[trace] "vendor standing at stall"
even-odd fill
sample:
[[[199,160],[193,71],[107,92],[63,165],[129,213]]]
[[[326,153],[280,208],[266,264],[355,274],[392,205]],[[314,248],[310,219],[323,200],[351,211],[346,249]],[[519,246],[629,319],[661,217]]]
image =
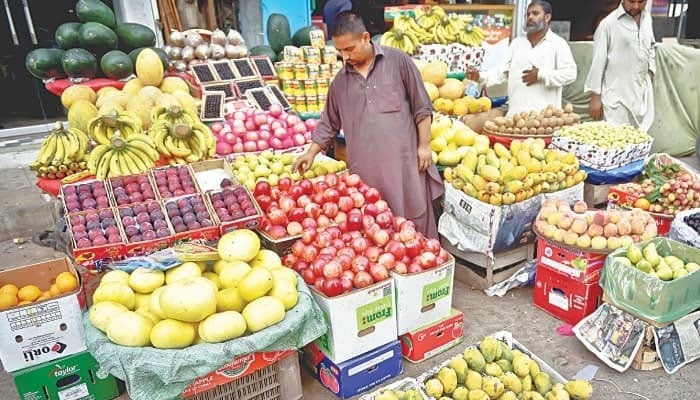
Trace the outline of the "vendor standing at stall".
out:
[[[331,32],[331,37],[345,64],[332,81],[320,123],[313,135],[311,147],[294,162],[293,171],[302,171],[310,167],[316,154],[329,146],[342,127],[345,137],[349,168],[351,172],[359,174],[368,185],[377,188],[395,215],[403,216],[415,223],[417,229],[427,237],[437,238],[437,226],[432,203],[444,192],[442,180],[432,160],[430,145],[430,127],[432,119],[432,105],[417,68],[409,56],[399,50],[373,44],[362,20],[358,15],[347,11],[336,15]]]
[[[623,0],[619,7],[602,20],[595,32],[594,39],[593,57],[589,73],[585,83],[585,91],[591,93],[589,112],[592,118],[599,120],[603,119],[616,125],[627,124],[646,132],[652,124],[654,117],[654,110],[652,81],[656,68],[654,43],[655,44],[651,15],[646,6],[647,0]]]
[[[481,77],[476,69],[471,68],[466,72],[469,79],[481,81],[486,87],[508,82],[508,117],[521,112],[539,111],[551,104],[560,108],[562,104],[562,87],[575,81],[577,74],[577,67],[568,43],[550,29],[552,10],[551,3],[543,0],[533,0],[527,8],[526,36],[516,38],[511,42],[507,56],[502,65],[487,72]]]

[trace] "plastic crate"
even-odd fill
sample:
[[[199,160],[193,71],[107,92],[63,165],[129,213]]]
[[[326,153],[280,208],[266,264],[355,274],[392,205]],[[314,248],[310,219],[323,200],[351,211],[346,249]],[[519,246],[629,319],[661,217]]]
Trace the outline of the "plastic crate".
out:
[[[252,373],[187,398],[187,400],[297,400],[303,398],[298,358],[295,353]]]

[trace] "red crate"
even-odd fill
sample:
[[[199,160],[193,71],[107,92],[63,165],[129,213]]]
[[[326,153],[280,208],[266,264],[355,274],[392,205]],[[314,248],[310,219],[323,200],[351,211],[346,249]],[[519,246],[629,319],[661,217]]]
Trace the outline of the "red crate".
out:
[[[205,200],[208,207],[210,208],[214,223],[220,227],[221,236],[231,231],[239,229],[254,229],[258,227],[262,218],[263,212],[251,192],[246,187],[239,185],[232,187],[214,191],[208,191],[205,196]],[[245,191],[245,193],[255,208],[257,212],[255,215],[246,216],[230,221],[223,221],[222,222],[213,205],[212,195],[217,194],[223,194],[235,190],[241,190],[241,189]]]
[[[598,282],[588,283],[583,283],[546,266],[538,263],[534,291],[534,304],[555,317],[570,324],[574,325],[597,309],[602,300],[603,291]]]
[[[80,216],[84,216],[89,213],[94,213],[98,214],[104,210],[110,210],[115,217],[118,211],[112,207],[99,210],[86,210],[66,215],[67,230],[70,240],[69,245],[72,251],[73,256],[77,265],[92,268],[99,262],[109,262],[114,260],[118,260],[123,258],[125,252],[124,248],[126,240],[120,228],[118,227],[119,223],[115,220],[117,228],[122,241],[118,242],[79,248],[77,244],[78,241],[73,232],[72,218]],[[104,231],[104,227],[100,225],[100,229]]]
[[[538,239],[537,254],[537,264],[546,266],[583,283],[587,283],[598,282],[601,271],[604,265],[606,256],[609,252],[588,251],[556,242],[540,236]],[[575,268],[578,264],[579,268]]]
[[[411,362],[417,363],[443,352],[463,341],[464,314],[453,308],[450,315],[437,321],[422,326],[399,336],[401,342],[402,354],[404,358]]]

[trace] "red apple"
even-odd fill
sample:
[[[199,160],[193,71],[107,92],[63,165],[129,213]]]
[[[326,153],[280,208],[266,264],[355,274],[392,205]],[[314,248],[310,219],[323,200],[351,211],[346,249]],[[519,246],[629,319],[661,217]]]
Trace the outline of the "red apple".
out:
[[[392,211],[386,211],[380,212],[375,218],[376,223],[381,227],[381,228],[386,229],[392,226],[393,216],[391,212]]]
[[[305,228],[312,228],[316,229],[318,226],[318,225],[315,219],[311,217],[305,217],[302,221],[302,226]]]
[[[276,225],[272,225],[268,228],[267,232],[272,238],[277,239],[283,238],[287,236],[288,235],[285,226],[274,224]]]
[[[394,240],[390,240],[387,244],[384,250],[392,254],[393,254],[396,260],[401,260],[406,254],[406,249],[405,245],[401,242]]]
[[[352,263],[352,256],[351,256],[347,254],[339,254],[340,250],[345,249],[347,248],[341,248],[343,249],[339,249],[336,253],[336,259],[341,266],[343,270],[343,271],[347,271],[351,269]]]
[[[366,203],[363,209],[363,213],[370,216],[375,217],[379,214],[379,210],[375,204],[371,203]]]
[[[323,191],[323,197],[325,201],[326,202],[332,202],[337,204],[340,196],[339,192],[335,189],[333,188],[329,188]]]
[[[351,267],[352,271],[356,274],[360,271],[364,271],[368,270],[369,266],[369,261],[366,256],[361,255],[359,255],[352,259],[351,263]]]
[[[296,221],[293,221],[289,222],[286,229],[288,234],[291,236],[296,236],[302,233],[303,229],[304,229],[301,224],[301,223]]]
[[[368,246],[368,244],[367,240],[363,237],[358,237],[353,239],[350,245],[357,255],[358,254],[364,254],[364,253]]]
[[[327,227],[331,225],[331,221],[325,214],[321,214],[317,219],[317,223],[319,227]]]
[[[304,209],[307,216],[317,219],[322,213],[322,209],[320,205],[316,203],[312,202],[308,204],[307,204]]]
[[[337,203],[333,202],[327,202],[323,204],[322,208],[323,214],[330,218],[334,218],[338,213],[339,209]]]
[[[340,278],[342,288],[344,293],[352,291],[353,287],[353,282],[354,274],[351,275],[353,276],[349,277],[344,276]],[[348,272],[350,271],[345,271]]]
[[[287,191],[283,191],[280,189],[283,192],[288,192],[291,197],[295,199],[299,199],[303,194],[304,196],[304,190],[301,186],[297,185],[292,185]]]
[[[437,257],[440,253],[441,247],[439,240],[434,238],[429,238],[431,239],[426,240],[424,244],[424,246],[425,250],[429,251],[436,255]]]
[[[400,261],[397,261],[394,266],[393,271],[394,271],[401,274],[405,274],[408,272],[406,264]]]
[[[324,180],[330,187],[334,187],[337,186],[339,179],[338,181],[338,176],[334,173],[329,173],[331,174],[327,174],[324,178]]]
[[[406,254],[409,258],[413,258],[416,257],[421,254],[422,250],[422,246],[419,240],[415,238],[411,239],[404,243],[406,250]]]
[[[257,196],[264,195],[268,195],[268,197],[271,193],[271,187],[268,181],[262,180],[256,183],[253,194],[257,197]]]
[[[413,261],[408,265],[407,272],[410,274],[417,273],[425,271],[424,270],[417,261]]]
[[[301,242],[306,245],[310,244],[314,242],[317,234],[317,232],[315,228],[304,228],[301,233]]]
[[[316,246],[321,249],[327,247],[331,244],[332,238],[330,234],[326,230],[322,231],[317,234],[315,242]]]
[[[339,278],[343,271],[342,267],[337,260],[333,259],[325,264],[323,267],[323,275],[326,279],[333,278]]]
[[[354,287],[360,289],[369,286],[374,283],[372,276],[371,276],[367,271],[363,270],[355,273],[353,280]]]
[[[380,254],[382,254],[382,249],[376,246],[368,246],[365,250],[363,254],[367,257],[370,262],[377,262],[378,259]]]
[[[287,214],[289,221],[295,221],[301,223],[306,216],[306,213],[304,209],[299,207],[293,207],[292,209],[287,212]]]
[[[343,180],[346,184],[347,186],[351,187],[355,187],[359,185],[361,181],[361,179],[359,175],[355,174],[344,174],[343,176]]]
[[[389,234],[386,230],[382,229],[378,229],[377,231],[373,233],[372,238],[375,244],[382,247],[384,246],[388,243],[390,239]]]
[[[347,256],[352,260],[355,256],[356,254],[354,250],[350,247],[346,246],[338,250],[337,255],[340,256]]]
[[[348,212],[347,223],[347,227],[349,231],[357,231],[362,229],[362,222],[363,216],[359,210],[355,209]]]
[[[287,216],[284,211],[280,209],[276,209],[268,213],[268,217],[270,220],[270,222],[274,225],[286,226],[288,222]]]
[[[417,239],[416,238],[416,236],[417,232],[414,227],[406,226],[406,223],[402,225],[400,232],[399,230],[399,235],[401,242],[406,243],[411,240]],[[406,221],[406,222],[410,222],[411,221]]]
[[[374,203],[378,202],[381,198],[379,191],[375,188],[369,188],[364,194],[365,198],[368,203]]]
[[[313,245],[305,245],[303,250],[301,256],[303,260],[310,263],[314,261],[317,258],[319,250]]]
[[[280,207],[285,213],[289,213],[292,209],[296,207],[296,203],[295,200],[288,196],[283,195],[278,201]]]
[[[297,198],[297,205],[302,208],[306,207],[310,202],[311,204],[311,199],[308,195],[302,194]],[[297,186],[295,187],[301,190],[301,188]]]
[[[287,267],[292,268],[298,261],[299,260],[297,256],[292,253],[288,253],[283,256],[281,260],[283,265]]]
[[[378,264],[374,264],[370,266],[369,273],[375,282],[378,282],[389,278],[389,273],[387,269],[384,265]]]
[[[388,203],[384,200],[379,200],[375,202],[375,204],[381,213],[382,212],[389,210]]]
[[[287,177],[281,177],[283,178],[279,178],[277,186],[282,191],[288,191],[292,185],[293,182],[291,178]]]
[[[437,266],[437,256],[433,253],[429,251],[423,251],[419,256],[419,262],[421,266],[425,269],[433,268]]]
[[[272,198],[270,196],[266,195],[262,195],[260,196],[256,196],[256,200],[258,203],[261,209],[266,211],[267,212],[268,207],[270,206],[272,202]]]
[[[338,249],[332,246],[328,246],[328,247],[321,248],[319,252],[319,258],[323,256],[325,258],[329,257],[331,258],[335,257],[337,250]]]
[[[306,179],[303,179],[298,182],[298,185],[302,190],[304,194],[311,195],[313,192],[313,188],[314,188],[313,184],[310,180]]]
[[[343,196],[339,197],[338,202],[339,209],[345,212],[348,212],[354,207],[352,198],[349,196]]]
[[[350,194],[350,196],[353,201],[353,205],[354,207],[359,209],[363,207],[366,201],[365,200],[365,196],[358,192],[354,192]]]
[[[301,273],[302,277],[304,281],[307,285],[311,285],[315,282],[316,278],[312,269],[310,268],[305,268]]]
[[[379,264],[383,265],[389,270],[393,269],[396,263],[396,259],[392,253],[381,253],[377,261],[377,264]]]
[[[339,278],[335,277],[336,278],[329,278],[324,281],[322,285],[322,291],[325,296],[332,297],[337,296],[343,293],[343,286]]]

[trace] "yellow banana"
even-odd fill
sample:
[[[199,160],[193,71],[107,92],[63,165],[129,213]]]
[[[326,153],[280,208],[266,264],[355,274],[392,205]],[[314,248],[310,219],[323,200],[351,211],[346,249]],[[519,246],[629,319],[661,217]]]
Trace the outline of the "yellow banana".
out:
[[[143,158],[141,156],[142,152],[134,151],[133,147],[129,147],[127,148],[130,157],[133,161],[137,168],[141,172],[145,172],[150,168],[154,166],[154,162],[149,158],[147,156]]]
[[[123,160],[124,164],[131,175],[136,175],[141,173],[147,170],[142,162],[137,162],[138,157],[135,157],[133,151],[132,153],[128,147],[122,151],[122,156],[121,160]]]
[[[67,145],[67,156],[71,161],[75,161],[80,159],[81,155],[80,153],[81,147],[80,141],[76,134],[73,130],[69,129],[65,130],[65,134]]]
[[[100,159],[97,165],[95,175],[97,179],[105,179],[109,173],[110,165],[111,158],[115,156],[115,152],[110,148]]]
[[[53,134],[49,134],[45,139],[41,146],[37,160],[41,165],[46,166],[50,164],[56,151],[56,136]]]
[[[63,161],[65,157],[66,151],[65,147],[65,143],[62,137],[62,134],[54,134],[56,137],[56,151],[52,160],[51,161],[51,165],[56,166],[60,165]]]
[[[121,161],[120,162],[121,156],[121,151],[114,150],[114,155],[110,159],[109,167],[107,175],[109,177],[116,177],[126,175],[128,175],[122,172]]]
[[[155,148],[156,147],[156,143],[154,139],[142,133],[140,133],[128,137],[126,138],[127,142],[138,141],[144,142],[145,143],[151,147]]]
[[[103,157],[111,148],[108,144],[99,144],[92,150],[88,158],[87,163],[87,168],[91,173],[95,174],[97,170],[98,163]]]
[[[154,147],[150,146],[144,142],[136,140],[128,142],[128,146],[134,149],[138,149],[152,161],[156,161],[160,158],[160,154]]]

